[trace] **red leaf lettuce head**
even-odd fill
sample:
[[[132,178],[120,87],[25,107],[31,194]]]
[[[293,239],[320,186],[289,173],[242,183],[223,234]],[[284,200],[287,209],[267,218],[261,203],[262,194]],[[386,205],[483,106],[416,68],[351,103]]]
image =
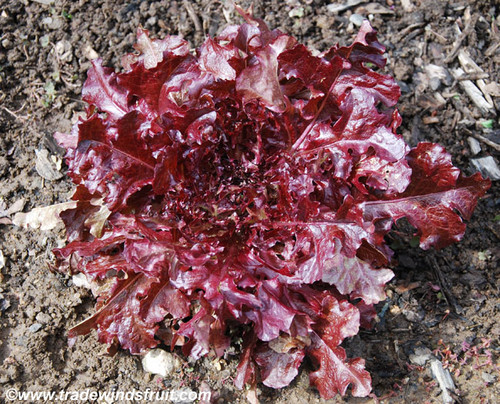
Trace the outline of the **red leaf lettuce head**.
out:
[[[294,39],[240,10],[247,23],[228,27],[217,38],[209,38],[192,54],[186,41],[175,36],[153,41],[145,30],[138,29],[137,53],[124,57],[125,72],[118,73],[94,60],[83,90],[83,98],[88,104],[87,113],[68,134],[57,134],[60,144],[67,148],[68,173],[77,187],[73,197],[78,206],[61,214],[67,228],[68,246],[55,250],[60,268],[84,274],[92,284],[97,299],[96,314],[70,330],[71,339],[97,328],[99,340],[113,347],[121,346],[135,355],[160,344],[181,345],[184,353],[198,358],[208,354],[223,355],[231,342],[228,329],[243,324],[244,346],[235,382],[238,387],[260,381],[276,389],[290,384],[306,356],[312,360],[311,382],[325,399],[345,392],[350,384],[354,396],[367,396],[372,383],[361,359],[348,360],[340,344],[344,339],[357,334],[360,324],[369,325],[374,304],[385,298],[384,286],[394,275],[386,266],[392,254],[383,238],[395,221],[405,216],[416,229],[423,248],[442,247],[460,239],[477,200],[490,186],[479,174],[465,179],[440,146],[424,142],[411,151],[396,130],[402,120],[394,107],[401,93],[393,78],[370,67],[384,67],[383,48],[367,21],[350,47],[335,47],[317,56]]]

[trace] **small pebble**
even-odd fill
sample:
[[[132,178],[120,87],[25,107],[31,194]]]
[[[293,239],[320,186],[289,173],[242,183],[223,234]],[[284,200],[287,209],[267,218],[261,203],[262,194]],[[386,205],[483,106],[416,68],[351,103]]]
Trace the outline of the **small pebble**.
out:
[[[42,327],[43,326],[39,323],[35,323],[33,324],[29,327],[29,331],[33,333],[35,333],[39,331]]]
[[[429,83],[432,90],[434,91],[438,90],[441,85],[441,81],[440,79],[436,77],[432,77],[431,79],[430,77]]]
[[[10,40],[6,38],[7,39],[2,40],[1,44],[4,49],[11,49],[13,46],[12,40],[11,42]]]
[[[38,322],[47,324],[48,323],[52,320],[51,319],[50,315],[49,315],[45,313],[41,312],[37,314],[36,317],[35,317]]]
[[[426,347],[417,347],[414,352],[414,354],[411,354],[409,357],[410,362],[415,365],[423,366],[431,357],[432,353],[430,349]]]
[[[49,35],[42,35],[44,36],[40,37],[40,45],[44,48],[48,46],[50,42],[50,38]]]
[[[397,81],[397,83],[400,88],[402,93],[409,93],[411,91],[409,86],[403,81]]]
[[[68,41],[66,40],[63,40],[59,41],[55,44],[54,49],[57,55],[60,62],[67,63],[71,62],[73,58],[72,50],[73,50],[72,44]]]
[[[471,163],[475,169],[481,172],[485,176],[493,180],[500,180],[500,170],[493,156],[488,156],[484,157],[471,159]]]
[[[296,8],[293,9],[289,11],[289,17],[294,18],[302,18],[304,15],[304,8],[300,7]]]
[[[41,20],[42,24],[46,25],[49,28],[55,30],[59,29],[63,26],[63,22],[61,18],[57,17],[53,18],[51,17],[47,17]]]
[[[418,312],[410,310],[404,309],[403,308],[402,312],[404,316],[408,321],[416,323],[416,322],[420,322],[424,319],[425,315],[422,311],[418,311]]]
[[[153,16],[147,19],[146,24],[151,26],[155,26],[158,20],[156,16]]]
[[[23,336],[18,337],[15,342],[16,345],[22,347],[26,347],[27,345],[27,339],[26,335],[21,335]]]
[[[83,48],[83,53],[85,57],[89,60],[93,60],[98,58],[99,56],[97,52],[88,44]]]
[[[484,381],[489,384],[491,384],[495,383],[497,378],[496,376],[486,372],[482,372],[481,376]]]
[[[142,364],[145,371],[150,373],[157,374],[165,378],[176,369],[180,367],[180,360],[171,353],[165,351],[161,349],[153,349],[148,352],[142,359]]]
[[[358,14],[353,14],[349,17],[349,21],[351,22],[358,27],[362,25],[362,24],[365,19],[362,15]]]
[[[0,294],[0,312],[3,314],[6,310],[10,308],[11,305],[9,300],[5,298],[4,298],[3,294]]]
[[[481,152],[481,146],[480,142],[476,139],[472,137],[468,137],[467,140],[469,144],[469,146],[473,155],[475,155]]]

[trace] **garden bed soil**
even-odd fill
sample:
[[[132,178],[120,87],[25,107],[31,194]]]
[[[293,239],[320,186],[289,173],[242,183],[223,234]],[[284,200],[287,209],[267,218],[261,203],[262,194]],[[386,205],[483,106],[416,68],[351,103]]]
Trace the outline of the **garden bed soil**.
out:
[[[215,35],[229,22],[242,22],[228,1],[124,0],[35,1],[0,0],[0,403],[9,388],[36,391],[118,390],[209,389],[220,403],[247,402],[246,393],[235,389],[232,382],[241,346],[233,345],[232,354],[220,360],[206,358],[194,363],[179,355],[183,365],[166,378],[144,372],[140,358],[121,351],[111,358],[97,341],[95,332],[79,339],[73,347],[68,346],[66,331],[93,312],[94,300],[88,289],[74,286],[71,277],[49,271],[53,248],[65,244],[62,228],[49,231],[28,230],[9,224],[16,212],[67,201],[73,189],[61,160],[63,152],[54,142],[53,133],[68,131],[85,108],[80,92],[92,58],[102,57],[104,65],[119,67],[122,54],[132,51],[137,26],[144,26],[155,38],[177,33],[187,38],[194,49],[206,35]],[[450,372],[457,388],[453,396],[462,403],[494,403],[500,396],[498,363],[500,329],[499,270],[500,200],[499,184],[495,180],[486,197],[480,201],[462,242],[439,251],[422,251],[412,247],[403,233],[393,232],[391,243],[396,252],[393,270],[397,274],[387,287],[387,300],[377,305],[377,325],[342,344],[350,357],[363,357],[374,381],[372,398],[339,397],[327,402],[369,403],[381,398],[388,403],[442,403],[442,392],[426,366],[410,361],[416,348],[429,348]],[[481,69],[485,84],[500,83],[500,13],[495,1],[464,1],[391,0],[363,3],[335,12],[329,1],[255,0],[254,13],[272,26],[292,35],[311,48],[322,51],[336,43],[350,44],[357,32],[358,15],[369,18],[387,49],[387,73],[394,75],[403,90],[399,108],[404,121],[399,131],[412,147],[424,140],[443,144],[452,155],[455,165],[472,175],[473,146],[480,145],[479,157],[492,156],[498,164],[499,152],[495,146],[500,140],[498,84],[491,86],[493,109],[483,112],[471,100],[458,81],[448,74],[461,65],[456,55],[465,51]],[[290,386],[276,391],[259,384],[258,397],[264,403],[324,403],[315,390],[309,387],[307,362]],[[488,138],[477,143],[470,139],[479,135]],[[250,1],[239,2],[246,8]]]

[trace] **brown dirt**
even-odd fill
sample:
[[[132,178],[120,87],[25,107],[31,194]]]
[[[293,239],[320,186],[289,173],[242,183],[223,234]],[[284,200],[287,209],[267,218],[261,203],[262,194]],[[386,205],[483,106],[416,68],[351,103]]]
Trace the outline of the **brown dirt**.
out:
[[[0,214],[12,206],[25,211],[67,200],[72,186],[67,178],[46,180],[35,169],[36,151],[46,149],[53,158],[63,155],[51,137],[55,131],[68,131],[84,106],[79,97],[93,51],[109,66],[119,67],[121,55],[132,50],[136,29],[140,24],[158,37],[180,33],[196,47],[206,34],[214,35],[227,23],[222,9],[230,2],[199,0],[190,2],[203,30],[197,31],[183,1],[99,0],[56,1],[0,0]],[[408,364],[416,346],[428,346],[451,371],[462,403],[494,403],[500,395],[499,371],[497,365],[500,332],[499,267],[500,195],[498,182],[494,182],[486,198],[480,202],[462,242],[443,250],[422,252],[403,243],[404,236],[395,233],[392,244],[397,253],[396,277],[388,287],[388,299],[378,305],[379,321],[374,330],[364,331],[344,344],[350,357],[363,356],[373,377],[373,393],[388,403],[441,403],[440,391],[427,368]],[[139,358],[120,351],[115,357],[106,356],[94,333],[80,339],[72,348],[67,345],[66,331],[93,311],[93,299],[89,292],[72,284],[71,278],[48,271],[52,249],[64,242],[62,231],[28,231],[6,223],[18,209],[10,209],[0,223],[0,248],[6,265],[0,256],[0,403],[9,387],[21,390],[136,390],[189,387],[197,391],[203,381],[223,403],[246,402],[245,393],[234,389],[230,378],[234,377],[238,351],[216,364],[208,358],[193,364],[186,362],[182,369],[164,380],[144,372]],[[442,143],[452,154],[455,164],[470,175],[472,153],[467,138],[478,133],[498,143],[500,98],[494,98],[497,113],[483,114],[475,107],[456,81],[447,77],[440,80],[424,75],[430,63],[448,69],[459,66],[457,58],[448,58],[461,30],[467,32],[458,48],[465,50],[488,75],[484,82],[500,82],[500,46],[500,21],[497,1],[380,0],[388,13],[372,14],[371,21],[389,52],[387,70],[400,82],[403,92],[400,108],[404,121],[401,132],[411,145],[424,140]],[[371,9],[367,2],[335,15],[327,10],[328,0],[255,1],[255,14],[264,18],[270,26],[289,33],[321,52],[336,42],[349,43],[357,31],[348,20],[353,11],[367,17]],[[263,403],[323,403],[317,392],[308,387],[307,371],[302,371],[290,387],[275,391],[259,385],[258,394]],[[500,158],[497,150],[483,143],[481,155]],[[375,400],[346,397],[329,402],[367,403]],[[225,14],[235,22],[241,21],[232,11]],[[472,347],[462,350],[464,342]]]

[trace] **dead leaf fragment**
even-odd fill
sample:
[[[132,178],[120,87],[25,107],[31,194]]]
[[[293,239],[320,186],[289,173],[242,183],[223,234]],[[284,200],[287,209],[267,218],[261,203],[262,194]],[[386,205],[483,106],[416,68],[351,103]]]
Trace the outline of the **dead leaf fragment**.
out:
[[[77,205],[77,201],[71,201],[43,207],[35,208],[29,212],[26,213],[20,212],[14,216],[13,223],[17,226],[25,228],[38,229],[45,231],[55,229],[58,225],[63,223],[59,215],[63,211],[69,209],[74,209]]]
[[[358,5],[365,2],[365,0],[349,0],[346,2],[341,4],[335,3],[330,4],[326,6],[328,11],[332,13],[339,13],[348,10],[348,9]]]
[[[5,212],[7,216],[11,216],[10,215],[15,213],[20,212],[23,210],[25,203],[25,198],[21,198],[17,200],[6,210],[8,211]]]
[[[73,59],[73,48],[71,42],[70,42],[66,40],[61,40],[56,43],[54,47],[54,50],[59,61],[59,62],[66,63],[70,63]]]
[[[86,276],[82,273],[79,273],[72,276],[72,278],[73,284],[77,287],[82,287],[87,289],[91,289],[92,287]]]
[[[297,348],[302,349],[307,346],[311,345],[311,340],[309,336],[300,336],[296,337],[288,336],[279,336],[269,342],[269,347],[273,350],[278,353],[287,353],[290,349]]]
[[[368,14],[383,14],[387,15],[394,14],[394,11],[378,3],[370,3],[365,6],[365,8]]]
[[[98,200],[91,200],[92,205],[100,207],[99,210],[93,213],[89,216],[85,222],[85,226],[86,225],[90,227],[90,233],[97,238],[101,237],[103,229],[107,219],[112,212],[108,209],[106,205],[103,204],[103,198]]]
[[[47,180],[52,181],[60,179],[63,177],[63,173],[59,172],[60,167],[60,163],[56,157],[55,161],[49,157],[49,152],[45,149],[40,150],[35,150],[36,156],[36,161],[35,168],[38,174],[43,178]]]
[[[396,286],[395,291],[399,294],[401,294],[405,292],[410,291],[418,287],[420,287],[420,282],[412,282],[408,284],[404,283],[401,284]]]
[[[84,47],[83,52],[84,56],[89,60],[94,60],[98,58],[99,56],[97,52],[88,44]]]
[[[247,391],[246,396],[247,399],[250,404],[259,404],[260,402],[258,399],[256,389],[254,386],[253,388],[251,388]]]
[[[500,86],[498,83],[494,82],[489,82],[491,83],[486,84],[484,88],[489,94],[490,95],[496,97],[500,97]]]
[[[452,84],[452,80],[451,76],[448,71],[444,66],[441,66],[433,64],[427,64],[424,68],[425,71],[430,81],[432,78],[436,78],[442,81],[447,85],[451,85]]]

